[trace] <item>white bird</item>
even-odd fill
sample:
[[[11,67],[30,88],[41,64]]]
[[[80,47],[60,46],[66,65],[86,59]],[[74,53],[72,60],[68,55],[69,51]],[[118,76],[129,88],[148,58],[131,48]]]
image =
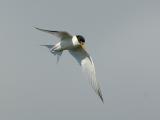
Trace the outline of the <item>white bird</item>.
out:
[[[57,62],[58,62],[61,55],[64,50],[68,50],[71,55],[76,59],[80,66],[82,66],[83,71],[85,71],[86,72],[89,79],[92,87],[96,93],[100,98],[103,103],[102,91],[101,93],[101,91],[99,82],[96,79],[96,74],[94,65],[93,61],[91,57],[87,52],[84,47],[85,40],[83,36],[79,35],[75,35],[73,36],[67,32],[63,31],[55,31],[42,29],[35,27],[37,29],[44,32],[49,33],[56,36],[56,37],[60,38],[61,41],[54,45],[41,45],[49,48],[50,52],[57,56]]]

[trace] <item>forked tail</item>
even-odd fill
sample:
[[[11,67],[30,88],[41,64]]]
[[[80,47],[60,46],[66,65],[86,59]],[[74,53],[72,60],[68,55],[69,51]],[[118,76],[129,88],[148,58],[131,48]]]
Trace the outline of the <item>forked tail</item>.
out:
[[[48,48],[49,50],[55,45],[41,45],[39,46],[44,46]]]
[[[42,45],[40,46],[44,46],[48,48],[52,54],[57,55],[57,64],[59,62],[60,56],[61,56],[63,51],[59,51],[55,50],[55,45]]]

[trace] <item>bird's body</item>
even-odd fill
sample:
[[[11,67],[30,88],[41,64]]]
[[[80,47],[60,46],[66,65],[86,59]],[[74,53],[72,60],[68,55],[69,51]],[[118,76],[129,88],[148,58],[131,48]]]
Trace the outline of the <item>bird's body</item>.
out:
[[[56,51],[69,50],[73,49],[79,46],[80,45],[76,37],[77,36],[73,36],[73,38],[69,38],[64,40],[61,40],[61,41],[54,45],[53,46],[52,50]]]
[[[96,79],[96,76],[94,64],[92,59],[83,46],[84,46],[85,40],[81,35],[77,35],[73,36],[66,32],[62,31],[56,31],[46,30],[38,28],[35,28],[41,31],[49,33],[54,35],[60,38],[61,40],[57,44],[53,45],[41,45],[43,46],[47,46],[45,47],[49,48],[50,52],[57,56],[57,62],[58,62],[61,55],[64,50],[68,50],[71,55],[76,59],[80,66],[82,66],[83,70],[87,73],[89,79],[92,87],[97,94],[98,94],[102,101],[103,103],[103,99],[99,83]]]

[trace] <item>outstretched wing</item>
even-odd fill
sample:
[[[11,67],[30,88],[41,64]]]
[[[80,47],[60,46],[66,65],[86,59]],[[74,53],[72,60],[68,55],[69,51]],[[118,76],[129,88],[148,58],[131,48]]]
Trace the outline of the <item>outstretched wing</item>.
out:
[[[86,72],[89,79],[92,87],[96,93],[101,99],[103,103],[103,99],[99,83],[96,79],[96,76],[94,64],[92,59],[89,55],[82,47],[78,47],[78,48],[71,50],[69,50],[70,54],[75,58],[80,65],[81,66],[82,66],[83,71]]]
[[[68,32],[62,31],[55,31],[42,29],[35,27],[36,29],[41,31],[44,32],[54,35],[57,37],[58,37],[62,40],[66,39],[67,38],[72,38],[72,34],[71,36]]]

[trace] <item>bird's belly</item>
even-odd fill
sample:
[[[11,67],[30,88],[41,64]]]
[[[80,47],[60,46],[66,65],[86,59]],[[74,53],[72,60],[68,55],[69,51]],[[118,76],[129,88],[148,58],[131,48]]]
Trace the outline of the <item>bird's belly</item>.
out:
[[[61,42],[60,46],[61,44],[61,49],[64,50],[69,50],[75,48],[75,47],[72,42],[73,41],[67,40],[65,41],[61,41]]]

